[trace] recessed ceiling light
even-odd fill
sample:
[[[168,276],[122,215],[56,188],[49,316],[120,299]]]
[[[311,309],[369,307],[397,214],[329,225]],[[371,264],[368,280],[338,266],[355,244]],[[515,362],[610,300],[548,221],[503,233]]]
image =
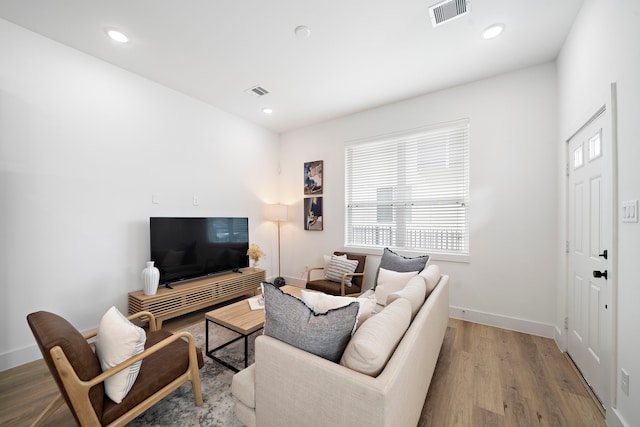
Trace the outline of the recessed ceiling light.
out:
[[[498,36],[504,31],[505,25],[503,24],[494,24],[485,29],[482,33],[482,37],[485,39],[490,39],[494,38]]]
[[[273,113],[273,109],[269,107],[264,107],[262,110],[263,113],[266,114],[271,114]]]
[[[127,43],[129,42],[129,38],[123,33],[117,30],[113,29],[106,29],[106,34],[113,40],[120,43]]]

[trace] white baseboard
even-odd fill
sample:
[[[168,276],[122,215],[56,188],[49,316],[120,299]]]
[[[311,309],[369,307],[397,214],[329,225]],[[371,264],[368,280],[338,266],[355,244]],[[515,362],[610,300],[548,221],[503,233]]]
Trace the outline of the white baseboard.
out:
[[[5,353],[0,355],[0,372],[37,360],[42,358],[42,355],[37,345],[36,344]]]
[[[606,417],[606,422],[608,427],[629,427],[630,425],[626,423],[615,408],[607,408]]]
[[[568,343],[567,342],[567,334],[562,332],[562,330],[555,326],[554,331],[554,339],[557,345],[561,352],[566,352],[567,350]]]
[[[471,310],[464,308],[450,306],[449,313],[450,317],[467,321],[529,334],[554,339],[555,326],[532,321],[483,312]]]
[[[287,285],[292,285],[304,288],[306,285],[306,279],[301,279],[293,277],[287,276],[283,276],[285,279]],[[272,282],[274,278],[271,278]]]

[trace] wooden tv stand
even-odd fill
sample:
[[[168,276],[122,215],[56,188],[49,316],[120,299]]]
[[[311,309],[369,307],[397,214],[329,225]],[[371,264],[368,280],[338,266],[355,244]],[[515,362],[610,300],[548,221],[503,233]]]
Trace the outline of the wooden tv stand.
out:
[[[128,293],[128,313],[132,314],[142,311],[148,311],[155,315],[157,325],[160,329],[164,320],[204,308],[235,298],[243,296],[253,296],[256,290],[266,278],[265,270],[257,268],[245,268],[238,272],[232,272],[172,285],[173,289],[160,287],[155,295],[144,295],[142,290]]]

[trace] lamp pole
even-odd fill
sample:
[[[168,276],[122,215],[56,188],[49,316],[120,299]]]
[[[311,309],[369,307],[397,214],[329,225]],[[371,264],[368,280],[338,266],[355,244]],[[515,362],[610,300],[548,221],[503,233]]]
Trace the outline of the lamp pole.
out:
[[[281,221],[285,221],[288,220],[288,210],[287,205],[277,204],[267,206],[267,219],[277,222],[277,229],[278,261],[278,276],[274,280],[274,284],[281,286],[285,284],[285,280],[281,276],[281,233],[280,226]]]
[[[278,247],[278,277],[281,277],[281,255],[280,236],[280,220],[277,220],[277,227]]]

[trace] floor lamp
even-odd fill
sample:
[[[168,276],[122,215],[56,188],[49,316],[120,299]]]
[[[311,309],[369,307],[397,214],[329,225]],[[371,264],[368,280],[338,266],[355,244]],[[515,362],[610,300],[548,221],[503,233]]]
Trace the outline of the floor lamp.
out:
[[[288,221],[288,210],[286,205],[280,204],[275,204],[271,205],[267,205],[266,214],[267,219],[273,221],[277,222],[278,238],[278,276],[274,281],[275,286],[281,286],[285,284],[285,281],[283,277],[281,277],[281,262],[280,253],[281,255],[280,247],[280,221]]]

